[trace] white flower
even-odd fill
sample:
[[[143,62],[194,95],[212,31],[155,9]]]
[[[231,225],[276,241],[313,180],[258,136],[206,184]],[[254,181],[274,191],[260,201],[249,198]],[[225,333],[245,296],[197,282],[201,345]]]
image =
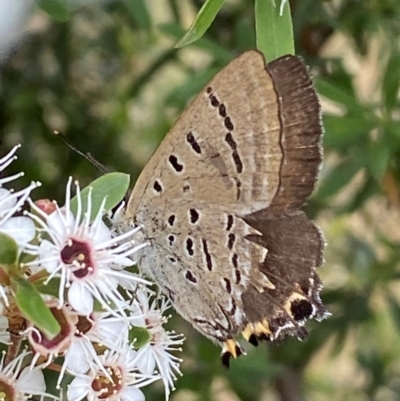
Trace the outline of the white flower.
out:
[[[15,240],[19,247],[21,252],[35,236],[36,230],[35,226],[32,220],[25,216],[14,216],[16,217],[11,217],[6,221],[0,225],[0,231],[10,236]]]
[[[20,252],[22,251],[35,236],[36,232],[35,226],[32,220],[27,217],[21,216],[12,217],[14,214],[19,211],[27,199],[30,193],[35,187],[39,186],[39,183],[32,183],[26,188],[16,192],[4,188],[4,185],[22,176],[23,172],[12,176],[0,178],[0,232],[12,237],[17,244]],[[0,173],[16,159],[15,153],[20,146],[15,146],[6,156],[0,159]],[[7,294],[8,288],[0,284],[0,296],[5,304],[1,303],[1,310],[4,305],[9,306],[9,303]]]
[[[145,397],[140,388],[146,386],[159,378],[159,376],[154,374],[150,375],[143,375],[138,370],[136,364],[138,358],[136,352],[128,347],[121,347],[120,351],[110,350],[100,357],[104,368],[101,369],[93,364],[90,371],[87,375],[80,375],[73,379],[67,390],[67,395],[68,401],[79,401],[86,397],[90,401],[106,400],[109,401],[144,401]],[[105,375],[104,371],[108,372]]]
[[[6,366],[4,366],[5,358],[4,354],[0,363],[0,378],[1,398],[10,401],[19,401],[27,399],[32,395],[39,395],[41,400],[45,397],[49,397],[55,399],[59,398],[45,392],[46,386],[43,374],[39,366],[35,368],[25,367],[21,372],[21,367],[23,360],[30,353],[24,349],[18,357],[13,360]]]
[[[15,213],[19,211],[27,199],[32,190],[41,184],[33,182],[24,189],[15,192],[4,188],[4,184],[23,176],[23,172],[12,176],[6,177],[0,179],[0,231],[12,237],[17,243],[21,251],[34,237],[36,230],[33,221],[27,217],[21,216],[12,217]],[[20,146],[18,145],[13,148],[6,156],[0,159],[0,171],[2,171],[12,163],[16,158],[15,153]]]
[[[69,179],[67,186],[65,206],[60,209],[56,204],[56,210],[48,215],[30,201],[31,205],[36,214],[26,213],[39,224],[49,239],[43,239],[38,249],[39,256],[38,260],[28,263],[31,266],[39,264],[50,273],[47,282],[54,277],[60,277],[59,294],[59,301],[60,307],[64,302],[64,290],[68,289],[68,301],[77,312],[83,315],[88,315],[93,311],[94,299],[98,300],[104,309],[112,311],[116,308],[122,311],[125,300],[117,289],[120,280],[127,280],[131,282],[149,284],[147,281],[132,273],[122,269],[133,264],[130,256],[145,246],[146,244],[134,246],[132,242],[125,240],[140,230],[137,228],[127,233],[114,237],[102,220],[105,201],[93,221],[90,220],[91,212],[91,192],[89,192],[87,210],[82,214],[82,201],[78,184],[76,182],[77,192],[77,211],[75,217],[71,210],[71,185],[72,179]]]
[[[163,326],[169,318],[162,314],[171,307],[170,303],[164,296],[158,301],[154,300],[150,305],[148,294],[143,291],[138,290],[136,294],[137,302],[132,304],[131,308],[133,312],[129,320],[133,326],[145,327],[149,332],[151,336],[150,342],[140,348],[137,353],[138,357],[137,361],[137,365],[142,372],[149,375],[157,368],[163,381],[165,389],[165,399],[169,399],[170,389],[175,390],[174,381],[177,379],[176,374],[181,374],[179,367],[182,360],[171,354],[171,351],[182,351],[177,346],[182,344],[184,340],[183,335],[177,334],[165,330]]]
[[[65,360],[64,364],[66,369],[73,373],[84,373],[88,371],[92,362],[101,368],[102,366],[94,344],[97,344],[115,350],[119,343],[127,344],[128,340],[128,325],[125,316],[116,317],[107,313],[93,313],[90,317],[82,316],[78,316],[78,322],[76,326],[76,332],[71,344],[65,355]]]

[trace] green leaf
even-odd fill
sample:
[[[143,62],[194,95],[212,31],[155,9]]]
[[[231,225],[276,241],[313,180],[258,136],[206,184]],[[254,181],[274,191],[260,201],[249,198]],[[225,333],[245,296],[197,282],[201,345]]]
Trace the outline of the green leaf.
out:
[[[34,285],[24,278],[19,277],[12,280],[15,287],[16,287],[15,294],[16,303],[19,309],[26,319],[30,321],[35,326],[44,333],[50,340],[60,333],[61,327],[43,300],[40,294],[37,290]]]
[[[129,175],[122,173],[115,173],[117,172],[104,175],[92,182],[91,184],[81,191],[82,208],[82,212],[86,212],[89,192],[91,188],[91,221],[96,216],[105,197],[106,198],[105,207],[105,211],[109,211],[121,201],[125,195],[129,187],[130,180]],[[75,196],[71,201],[71,210],[75,215],[77,211],[77,199]]]
[[[315,80],[315,85],[317,90],[319,94],[325,96],[329,99],[339,104],[344,106],[348,111],[353,111],[356,113],[369,113],[373,112],[366,107],[359,104],[358,101],[353,94],[339,86],[337,83],[326,78],[319,78]]]
[[[59,298],[59,294],[60,278],[58,277],[54,277],[46,284],[44,284],[47,279],[47,277],[39,279],[31,283],[35,286],[35,287],[39,293],[43,294],[50,295],[58,299]]]
[[[274,6],[273,0],[255,0],[255,13],[256,35],[257,47],[264,55],[268,62],[272,61],[286,54],[295,54],[294,43],[292,21],[288,2],[283,6],[282,15],[280,15],[280,6]]]
[[[0,265],[12,265],[16,263],[18,256],[18,246],[15,240],[10,236],[4,233],[0,233]]]
[[[260,394],[262,394],[264,386],[268,386],[271,385],[269,381],[273,381],[274,375],[280,368],[272,363],[268,363],[267,355],[267,349],[250,349],[249,356],[248,358],[242,358],[232,363],[230,369],[226,371],[225,375],[235,393],[237,394],[239,400],[260,400]],[[289,344],[285,341],[285,347],[280,347],[283,349]],[[251,386],[247,385],[252,382]]]
[[[247,50],[256,48],[256,33],[251,20],[247,19],[239,19],[236,23],[234,29],[234,33],[233,42],[240,53],[241,53]]]
[[[329,174],[321,181],[321,183],[317,189],[316,195],[317,199],[325,201],[328,198],[334,195],[342,189],[356,174],[360,169],[359,163],[355,163],[352,159],[348,159],[350,160],[343,161],[331,170]]]
[[[381,188],[373,178],[368,177],[364,184],[363,184],[359,190],[354,196],[349,199],[347,203],[340,207],[337,211],[338,214],[345,213],[354,213],[357,209],[361,209],[365,202],[366,202],[375,195],[381,193]]]
[[[180,48],[185,46],[196,41],[202,37],[210,26],[223,4],[225,0],[206,0],[189,29],[183,37],[176,43],[175,48]]]
[[[130,342],[133,342],[134,347],[138,349],[142,347],[149,342],[151,338],[151,334],[150,333],[147,329],[142,327],[134,326],[129,332],[129,338]]]
[[[215,42],[204,37],[194,43],[194,46],[198,48],[206,51],[212,54],[216,61],[220,62],[221,67],[229,63],[232,59],[232,54],[228,51],[222,46]],[[172,37],[176,39],[180,38],[184,33],[184,31],[179,24],[171,24],[167,23],[158,25],[158,29],[164,34]]]
[[[64,22],[70,20],[70,12],[66,0],[36,0],[38,6],[45,12],[49,15],[49,17],[58,22]]]
[[[386,296],[389,306],[389,310],[391,314],[392,318],[398,329],[399,331],[400,329],[400,306],[398,302],[392,295],[389,291],[388,293],[387,291]]]
[[[399,72],[400,68],[400,53],[393,51],[390,56],[389,60],[388,60],[385,73],[383,74],[382,89],[382,97],[384,101],[386,108],[390,111],[395,107],[398,100],[398,93],[400,85],[400,76]]]
[[[166,99],[166,103],[170,106],[177,106],[182,110],[190,98],[198,94],[215,75],[221,69],[217,68],[210,68],[202,72],[198,73],[194,76],[189,77],[189,79],[179,87],[175,88],[173,92],[169,94]]]
[[[381,141],[372,143],[368,150],[368,169],[371,175],[379,182],[381,181],[387,170],[389,163],[391,159],[391,151],[384,141],[382,139]]]
[[[324,149],[342,150],[347,154],[350,146],[355,146],[358,148],[362,147],[366,148],[369,140],[369,133],[378,123],[373,117],[365,114],[358,114],[356,115],[347,115],[343,116],[327,115],[323,115],[323,122],[325,129],[325,133],[323,141],[324,143]]]
[[[129,12],[137,24],[140,29],[145,30],[149,30],[151,27],[151,18],[144,0],[123,0]]]

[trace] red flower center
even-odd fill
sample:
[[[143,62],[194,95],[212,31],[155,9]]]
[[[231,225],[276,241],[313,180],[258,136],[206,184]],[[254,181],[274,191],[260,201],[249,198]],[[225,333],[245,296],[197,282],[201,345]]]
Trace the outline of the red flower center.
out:
[[[0,381],[0,399],[3,400],[13,400],[16,398],[15,395],[15,388],[13,385],[13,381],[9,379],[3,377]]]
[[[64,263],[71,266],[74,269],[73,274],[78,278],[82,278],[92,273],[94,264],[92,258],[92,246],[89,242],[85,241],[80,241],[74,238],[70,238],[61,252],[61,258]]]
[[[107,399],[111,397],[122,390],[122,384],[123,380],[121,370],[117,367],[108,367],[107,370],[112,380],[105,376],[104,373],[99,372],[95,379],[92,382],[92,389],[96,392],[99,399]]]
[[[77,331],[76,332],[75,336],[80,337],[85,334],[89,332],[93,327],[95,323],[94,322],[93,320],[88,317],[84,316],[78,316],[78,322],[76,326]]]
[[[48,338],[45,333],[36,328],[36,330],[31,332],[31,338],[34,344],[42,347],[49,351],[54,350],[61,347],[65,347],[65,342],[68,342],[71,337],[74,330],[74,325],[72,325],[65,313],[67,312],[63,309],[59,309],[56,307],[51,307],[50,310],[53,315],[61,326],[61,330],[59,334],[53,338]]]

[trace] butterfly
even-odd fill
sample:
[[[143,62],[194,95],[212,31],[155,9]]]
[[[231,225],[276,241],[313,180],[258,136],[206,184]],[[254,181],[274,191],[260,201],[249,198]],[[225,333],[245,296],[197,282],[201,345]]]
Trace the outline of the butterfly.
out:
[[[141,227],[141,239],[151,244],[143,249],[138,262],[141,272],[151,277],[170,299],[178,313],[204,335],[222,347],[222,362],[228,366],[230,359],[238,357],[243,351],[237,339],[239,333],[254,346],[260,340],[275,341],[289,335],[302,339],[306,336],[305,321],[312,318],[320,320],[327,316],[319,295],[322,285],[316,269],[323,261],[324,240],[321,230],[300,210],[314,189],[322,158],[321,147],[322,128],[319,102],[306,66],[298,56],[287,55],[267,64],[259,51],[247,51],[234,60],[215,76],[190,104],[165,137],[139,176],[124,213],[125,225]]]

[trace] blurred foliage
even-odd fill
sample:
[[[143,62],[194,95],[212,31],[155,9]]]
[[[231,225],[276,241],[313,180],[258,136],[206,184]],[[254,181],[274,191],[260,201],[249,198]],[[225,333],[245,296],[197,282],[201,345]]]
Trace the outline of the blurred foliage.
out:
[[[333,316],[324,322],[309,324],[310,334],[304,344],[290,338],[277,347],[247,348],[249,356],[235,360],[229,372],[221,368],[217,348],[176,317],[172,323],[177,331],[182,330],[188,336],[183,353],[183,373],[172,399],[233,400],[400,400],[400,287],[399,283],[400,229],[400,2],[396,0],[292,0],[291,4],[296,52],[304,57],[314,76],[323,106],[325,160],[319,185],[307,208],[323,229],[328,242],[325,267],[319,269],[326,285],[321,297]],[[131,173],[133,183],[148,157],[193,95],[197,93],[211,77],[236,55],[256,45],[255,31],[254,0],[226,1],[205,35],[187,48],[173,49],[204,3],[199,0],[128,0],[96,2],[38,0],[26,22],[27,30],[22,41],[0,61],[0,131],[3,155],[14,144],[21,142],[23,146],[12,169],[25,172],[25,183],[39,179],[44,184],[33,195],[62,200],[68,175],[79,178],[83,186],[101,174],[79,156],[68,149],[50,133],[58,129],[83,152],[88,152],[111,170]],[[149,400],[163,400],[163,386],[154,385],[145,390]]]

